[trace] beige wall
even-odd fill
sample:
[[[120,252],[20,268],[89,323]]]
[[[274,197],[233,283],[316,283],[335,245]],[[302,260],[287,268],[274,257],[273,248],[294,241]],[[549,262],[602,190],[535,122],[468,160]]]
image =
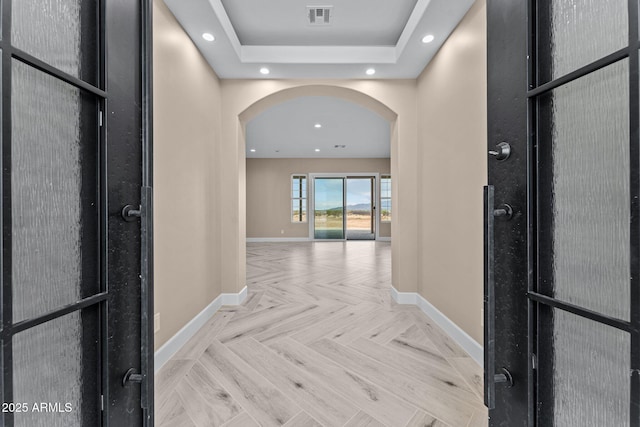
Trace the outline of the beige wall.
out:
[[[401,292],[417,292],[418,250],[418,201],[416,197],[418,186],[417,105],[415,80],[222,80],[222,135],[218,163],[218,179],[223,182],[219,203],[226,207],[222,212],[222,229],[221,242],[224,249],[222,261],[222,276],[223,292],[237,293],[245,286],[246,276],[245,268],[246,206],[244,121],[248,120],[263,109],[287,99],[287,95],[302,96],[322,95],[343,97],[379,112],[391,122],[391,171],[395,213],[392,217],[392,283]]]
[[[153,0],[154,107],[154,184],[155,312],[161,315],[161,330],[154,335],[156,350],[194,317],[222,292],[219,276],[220,262],[219,234],[220,214],[215,209],[215,195],[218,191],[214,174],[217,147],[220,141],[220,84],[218,79],[161,0]]]
[[[486,15],[485,0],[478,0],[418,80],[418,112],[420,117],[418,130],[421,185],[418,194],[423,220],[419,222],[420,248],[419,293],[481,344],[483,335],[481,323],[483,266],[483,209],[482,188],[486,183]]]
[[[304,238],[309,237],[309,223],[293,223],[290,217],[291,213],[290,208],[291,201],[290,182],[292,174],[329,173],[390,173],[390,159],[386,158],[360,159],[324,159],[292,158],[290,159],[247,159],[246,164],[247,238]],[[389,222],[380,224],[380,237],[390,237],[391,228]]]

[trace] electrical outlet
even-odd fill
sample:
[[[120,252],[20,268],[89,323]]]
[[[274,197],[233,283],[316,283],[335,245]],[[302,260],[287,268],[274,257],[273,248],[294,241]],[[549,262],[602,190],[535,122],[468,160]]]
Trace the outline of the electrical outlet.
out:
[[[156,313],[155,315],[154,313],[154,333],[156,333],[160,331],[160,313]]]
[[[281,234],[284,234],[284,229],[281,229]]]

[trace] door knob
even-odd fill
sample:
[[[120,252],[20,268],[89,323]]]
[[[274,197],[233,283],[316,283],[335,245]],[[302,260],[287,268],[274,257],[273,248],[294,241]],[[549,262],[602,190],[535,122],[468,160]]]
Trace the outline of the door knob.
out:
[[[144,379],[142,374],[137,374],[134,368],[129,368],[131,369],[128,369],[124,376],[122,380],[122,386],[125,387],[128,382],[137,383],[142,383],[143,379]]]
[[[513,387],[514,383],[514,381],[510,371],[505,368],[502,368],[500,373],[494,375],[494,382],[497,383],[507,383],[508,388],[509,387]]]
[[[127,205],[122,209],[121,214],[122,217],[125,221],[130,222],[136,220],[136,218],[140,218],[141,217],[141,213],[142,211],[140,205],[137,209],[131,205]]]
[[[508,159],[511,153],[511,149],[510,144],[509,144],[505,142],[499,142],[501,143],[497,144],[495,150],[491,150],[490,149],[489,154],[495,157],[498,161],[502,161]]]
[[[497,217],[502,217],[506,219],[506,220],[510,220],[513,216],[513,208],[508,204],[502,204],[496,209],[494,209],[494,216]]]

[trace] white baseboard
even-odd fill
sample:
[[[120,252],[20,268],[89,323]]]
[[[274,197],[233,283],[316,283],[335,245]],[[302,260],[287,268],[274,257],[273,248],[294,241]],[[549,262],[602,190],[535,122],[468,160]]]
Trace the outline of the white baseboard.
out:
[[[482,367],[484,354],[483,347],[450,319],[422,296],[414,292],[398,292],[392,285],[391,290],[391,297],[399,304],[407,304],[416,305],[431,319],[439,326],[459,345]]]
[[[305,242],[313,240],[307,237],[297,238],[274,238],[268,237],[270,238],[246,238],[246,243],[268,243],[272,242],[276,243],[283,242]]]
[[[154,372],[157,373],[162,366],[187,343],[188,340],[192,338],[223,305],[239,305],[246,299],[247,293],[246,285],[240,293],[225,293],[221,294],[217,297],[206,307],[192,319],[162,346],[154,353]]]
[[[247,295],[247,288],[246,286],[238,293],[224,293],[219,296],[222,298],[222,305],[240,305],[246,299]]]
[[[275,238],[269,237],[267,238],[246,238],[246,243],[275,243],[298,242],[307,242],[315,240],[307,237],[295,238]],[[392,237],[379,237],[375,240],[379,241],[390,242]]]
[[[392,285],[391,290],[391,294],[394,301],[399,304],[410,305],[417,305],[417,298],[418,294],[414,292],[398,292]]]

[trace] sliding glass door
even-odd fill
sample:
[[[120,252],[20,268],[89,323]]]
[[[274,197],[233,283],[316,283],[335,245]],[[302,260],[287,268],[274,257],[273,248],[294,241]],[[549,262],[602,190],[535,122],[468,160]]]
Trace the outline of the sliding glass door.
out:
[[[353,173],[355,174],[310,174],[311,187],[310,228],[310,235],[317,240],[376,240],[379,221],[376,206],[378,190],[377,186],[378,174]]]
[[[345,239],[345,223],[344,209],[345,205],[344,178],[330,177],[316,177],[314,180],[314,239]]]
[[[375,177],[350,177],[346,178],[346,236],[347,240],[375,240],[375,206],[374,202],[375,186]]]

